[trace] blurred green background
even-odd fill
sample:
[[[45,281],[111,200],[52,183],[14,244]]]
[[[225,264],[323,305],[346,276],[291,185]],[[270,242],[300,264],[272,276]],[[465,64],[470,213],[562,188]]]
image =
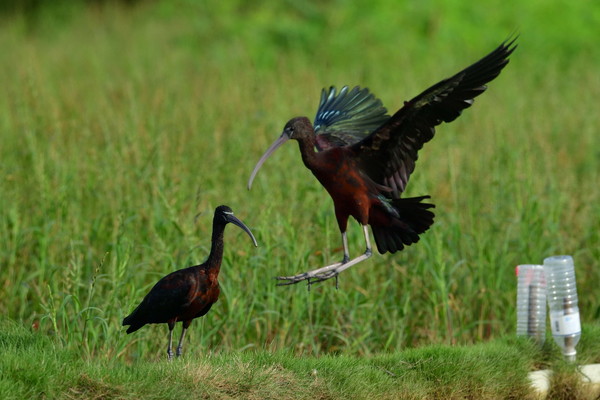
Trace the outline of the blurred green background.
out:
[[[131,358],[163,357],[167,328],[152,326],[126,337],[119,324],[161,275],[203,261],[208,253],[212,212],[218,204],[228,204],[254,232],[261,246],[256,250],[240,230],[227,229],[225,262],[221,274],[222,297],[209,314],[192,325],[189,352],[289,348],[296,352],[367,354],[432,343],[471,343],[515,333],[515,264],[538,263],[553,253],[575,256],[583,322],[597,321],[599,315],[600,150],[598,102],[600,95],[600,2],[494,1],[479,3],[452,1],[121,1],[29,1],[0,3],[0,130],[0,283],[0,313],[57,339],[67,347],[84,349],[86,355]],[[422,149],[407,195],[431,194],[436,207],[436,222],[419,243],[395,255],[377,255],[340,276],[340,291],[329,284],[275,288],[274,276],[301,272],[339,259],[343,255],[330,197],[302,164],[296,145],[286,145],[264,165],[250,193],[245,186],[252,167],[289,118],[298,115],[314,116],[322,86],[368,86],[392,112],[422,90],[474,62],[516,32],[519,46],[506,69],[456,122],[438,127],[436,137]],[[349,229],[350,248],[356,255],[364,249],[359,227],[352,222]]]

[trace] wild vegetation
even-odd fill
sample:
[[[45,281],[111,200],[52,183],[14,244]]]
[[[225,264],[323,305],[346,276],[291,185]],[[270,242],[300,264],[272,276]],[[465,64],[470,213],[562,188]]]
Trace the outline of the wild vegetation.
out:
[[[493,340],[469,346],[429,345],[397,352],[380,353],[369,357],[348,355],[297,356],[287,350],[269,351],[257,349],[240,352],[233,351],[215,352],[209,350],[199,357],[185,357],[172,362],[144,362],[124,363],[120,358],[97,357],[85,360],[78,349],[67,349],[49,337],[33,332],[17,323],[2,321],[0,327],[0,395],[3,399],[40,398],[63,398],[174,399],[195,398],[218,399],[226,398],[261,399],[333,399],[338,398],[377,399],[538,399],[529,387],[527,372],[535,368],[551,368],[555,371],[549,395],[551,399],[590,399],[592,392],[583,384],[574,365],[563,362],[548,342],[541,349],[526,339],[517,340],[513,337]],[[600,327],[587,325],[577,358],[582,364],[597,360],[600,349]]]
[[[202,262],[209,252],[212,209],[227,203],[255,232],[260,248],[254,249],[242,232],[226,231],[221,299],[207,316],[192,323],[186,357],[251,350],[263,354],[282,351],[295,355],[385,356],[381,354],[428,345],[468,345],[513,336],[515,328],[515,265],[538,262],[552,254],[574,255],[583,322],[597,322],[599,307],[600,212],[599,63],[600,7],[594,3],[493,1],[486,5],[428,2],[399,4],[394,1],[246,3],[242,1],[198,2],[180,0],[130,4],[62,2],[4,15],[0,24],[0,128],[3,132],[0,147],[0,314],[53,340],[59,348],[90,360],[163,360],[166,327],[153,325],[127,337],[120,323],[155,282],[169,271]],[[298,115],[313,117],[322,87],[352,85],[368,86],[392,112],[420,91],[477,60],[517,30],[520,44],[507,68],[457,121],[443,126],[421,152],[406,195],[430,194],[436,206],[436,222],[419,243],[395,255],[376,256],[341,275],[339,291],[330,283],[312,286],[275,287],[274,276],[300,272],[341,258],[341,245],[330,198],[301,162],[296,146],[287,145],[265,164],[250,193],[244,188],[252,167],[289,118]],[[362,249],[363,241],[358,224],[349,228],[350,249]]]

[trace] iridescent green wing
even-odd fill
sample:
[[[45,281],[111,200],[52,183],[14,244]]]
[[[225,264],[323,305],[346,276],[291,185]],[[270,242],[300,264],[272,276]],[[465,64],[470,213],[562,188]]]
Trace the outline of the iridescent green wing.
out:
[[[331,86],[328,92],[323,88],[319,105],[313,124],[317,141],[317,148],[321,151],[333,147],[345,146],[359,142],[387,121],[390,117],[381,101],[377,98],[366,88],[355,87],[350,90],[348,86],[344,86],[337,94],[335,87]]]

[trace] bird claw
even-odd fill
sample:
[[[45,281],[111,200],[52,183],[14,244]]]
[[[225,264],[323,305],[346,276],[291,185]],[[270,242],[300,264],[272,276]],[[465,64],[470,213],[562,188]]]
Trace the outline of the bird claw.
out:
[[[310,290],[311,285],[336,277],[336,290],[338,287],[338,273],[335,269],[317,274],[304,273],[292,276],[282,277],[284,276],[276,277],[276,279],[283,282],[277,283],[277,286],[287,286],[291,285],[296,284],[303,281],[307,281],[308,289]]]
[[[336,289],[338,285],[338,279],[339,273],[335,270],[331,270],[333,271],[328,271],[322,274],[317,275],[312,279],[317,279],[312,282],[309,283],[318,283],[330,279],[334,277],[336,278]]]
[[[279,286],[285,286],[295,284],[304,280],[308,281],[308,287],[310,291],[310,285],[317,283],[336,277],[336,289],[339,289],[339,284],[338,277],[341,272],[371,257],[372,251],[367,240],[367,248],[365,253],[351,260],[345,255],[342,262],[333,264],[317,269],[296,275],[284,277],[277,277],[276,279],[284,282],[276,284]],[[365,237],[366,235],[366,227],[365,229]]]

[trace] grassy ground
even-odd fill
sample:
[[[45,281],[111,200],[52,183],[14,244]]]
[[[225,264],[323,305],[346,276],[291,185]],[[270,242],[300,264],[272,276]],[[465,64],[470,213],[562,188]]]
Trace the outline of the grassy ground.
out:
[[[203,261],[208,252],[212,209],[226,203],[253,229],[261,246],[255,250],[241,231],[227,230],[221,299],[206,317],[191,325],[188,353],[191,359],[207,352],[232,354],[241,349],[267,353],[287,350],[298,355],[342,354],[349,357],[397,352],[408,347],[478,343],[514,334],[515,264],[539,262],[551,254],[571,254],[575,257],[583,321],[598,320],[599,311],[600,156],[598,98],[600,94],[599,6],[557,2],[504,2],[486,6],[428,3],[398,6],[396,2],[314,3],[251,6],[231,1],[212,6],[183,1],[147,3],[131,7],[104,5],[43,8],[33,17],[5,16],[0,25],[0,125],[2,140],[0,147],[0,313],[57,340],[66,355],[83,352],[86,360],[151,360],[163,357],[166,328],[153,325],[127,337],[119,324],[157,279],[172,270]],[[313,117],[321,87],[344,84],[369,86],[392,111],[421,90],[483,56],[517,28],[520,46],[506,70],[459,120],[439,128],[435,139],[422,150],[407,195],[431,194],[436,205],[436,223],[419,243],[396,255],[377,256],[343,274],[338,291],[327,282],[308,292],[304,286],[276,288],[272,277],[306,270],[342,257],[331,199],[301,163],[296,145],[285,146],[262,169],[251,192],[244,190],[251,168],[288,119],[301,113]],[[355,254],[363,249],[360,229],[352,223],[348,238]]]
[[[528,386],[527,372],[537,365],[553,365],[561,368],[561,376],[552,389],[556,395],[570,388],[570,397],[558,395],[552,398],[578,399],[586,397],[573,395],[576,385],[571,384],[574,372],[527,341],[499,340],[468,347],[439,345],[366,357],[346,356],[298,357],[286,351],[268,352],[261,350],[238,352],[209,353],[194,358],[186,356],[169,364],[164,357],[160,361],[125,364],[117,358],[101,359],[82,359],[79,351],[62,349],[45,336],[4,321],[0,329],[0,351],[1,363],[0,395],[3,399],[24,398],[122,398],[177,399],[181,398],[308,399],[370,398],[395,399],[462,399],[466,398],[489,399],[525,399],[534,397]],[[598,358],[598,327],[586,327],[588,343],[580,357],[588,359],[593,352]],[[562,384],[571,378],[569,386]]]

